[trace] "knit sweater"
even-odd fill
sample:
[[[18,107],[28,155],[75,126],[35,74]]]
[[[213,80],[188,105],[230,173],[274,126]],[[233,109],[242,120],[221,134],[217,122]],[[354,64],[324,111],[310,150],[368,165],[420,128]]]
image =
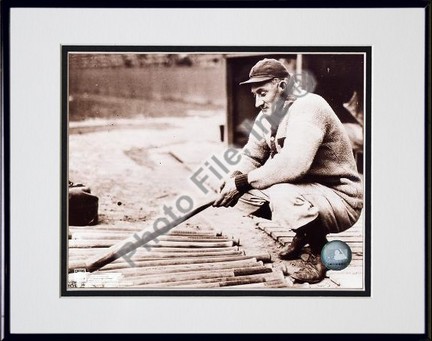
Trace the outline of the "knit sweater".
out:
[[[351,145],[347,134],[342,124],[330,106],[321,96],[310,93],[286,104],[290,107],[278,124],[271,124],[271,120],[267,119],[262,112],[257,116],[247,143],[242,151],[242,157],[238,170],[247,175],[247,179],[252,188],[263,189],[279,183],[296,183],[313,182],[322,184],[333,189],[354,208],[362,205],[361,200],[363,195],[361,181],[357,171]]]

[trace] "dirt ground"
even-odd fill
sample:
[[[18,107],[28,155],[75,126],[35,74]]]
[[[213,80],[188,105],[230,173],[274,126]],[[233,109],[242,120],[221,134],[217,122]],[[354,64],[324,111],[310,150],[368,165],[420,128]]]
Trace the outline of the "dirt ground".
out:
[[[210,156],[224,150],[226,146],[220,141],[219,126],[224,121],[223,112],[211,111],[191,111],[187,117],[142,118],[115,120],[92,120],[70,123],[69,148],[69,179],[74,182],[83,183],[91,187],[93,193],[99,197],[99,224],[118,224],[131,223],[143,226],[150,224],[158,217],[163,215],[163,205],[176,208],[176,199],[183,195],[188,195],[194,199],[195,206],[209,199],[214,193],[210,192],[208,196],[202,194],[189,178]],[[257,228],[250,219],[244,220],[241,213],[234,208],[210,208],[185,223],[198,225],[203,224],[215,227],[228,234],[241,239],[242,247],[254,251],[268,250],[275,255],[279,248],[274,241]],[[213,178],[212,186],[216,187],[217,179]],[[178,160],[179,155],[189,160]]]
[[[82,183],[90,187],[93,193],[99,197],[99,224],[114,225],[128,225],[142,229],[151,227],[156,218],[166,216],[164,207],[171,207],[176,214],[180,215],[176,205],[180,197],[186,195],[193,199],[194,208],[216,195],[210,190],[205,196],[190,179],[191,175],[208,161],[212,155],[220,155],[227,147],[220,139],[219,125],[224,123],[224,112],[213,110],[189,110],[185,117],[136,118],[120,119],[94,119],[69,123],[69,179],[76,183]],[[267,252],[271,255],[273,267],[282,269],[287,265],[277,258],[282,246],[256,226],[257,222],[262,221],[245,216],[235,208],[215,208],[211,207],[182,224],[198,229],[203,226],[213,228],[227,235],[240,239],[241,247],[248,254]],[[209,188],[216,188],[220,181],[207,170]],[[321,283],[318,287],[323,288],[333,286],[329,280]],[[309,288],[309,284],[297,285],[301,288]],[[291,285],[289,277],[286,282]]]

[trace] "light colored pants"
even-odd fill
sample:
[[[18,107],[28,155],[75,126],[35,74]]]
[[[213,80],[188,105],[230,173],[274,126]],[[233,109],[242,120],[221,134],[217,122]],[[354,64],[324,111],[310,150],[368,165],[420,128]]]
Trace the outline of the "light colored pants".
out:
[[[266,189],[262,190],[253,189],[243,195],[235,206],[246,214],[252,214],[264,205],[269,204],[272,215],[272,220],[284,227],[288,229],[296,229],[309,223],[319,217],[322,225],[330,233],[336,233],[341,232],[351,227],[359,218],[361,210],[352,208],[339,196],[331,189],[318,183],[298,184],[292,184],[285,183],[274,185]]]

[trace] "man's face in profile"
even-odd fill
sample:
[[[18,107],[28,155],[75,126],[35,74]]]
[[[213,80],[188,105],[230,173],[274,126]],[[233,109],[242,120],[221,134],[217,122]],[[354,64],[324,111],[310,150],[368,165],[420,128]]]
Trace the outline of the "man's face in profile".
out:
[[[284,90],[284,86],[281,85],[281,79],[275,78],[266,82],[253,84],[251,87],[251,91],[255,98],[255,106],[261,110],[264,115],[271,115],[276,112],[280,111],[283,105],[284,100],[281,96]]]

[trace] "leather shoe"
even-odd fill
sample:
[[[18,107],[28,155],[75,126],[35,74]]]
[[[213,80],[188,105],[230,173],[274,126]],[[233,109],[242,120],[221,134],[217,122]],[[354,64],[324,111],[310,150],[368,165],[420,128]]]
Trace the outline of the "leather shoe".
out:
[[[321,260],[321,255],[316,255],[310,254],[308,261],[306,263],[305,267],[292,274],[291,277],[297,281],[297,282],[304,283],[306,282],[312,284],[320,282],[326,277],[326,272],[327,270]]]
[[[298,258],[300,252],[304,246],[308,243],[308,239],[306,233],[297,233],[293,238],[290,244],[283,249],[279,254],[279,258],[286,260],[292,260]]]

